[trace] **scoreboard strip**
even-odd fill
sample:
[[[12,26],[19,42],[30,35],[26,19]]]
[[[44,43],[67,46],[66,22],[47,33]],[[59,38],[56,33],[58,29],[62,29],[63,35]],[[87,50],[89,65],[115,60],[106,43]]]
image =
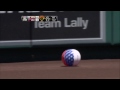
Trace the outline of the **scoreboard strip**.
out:
[[[58,20],[57,16],[46,16],[40,15],[42,16],[21,16],[21,20],[24,21],[57,21]]]

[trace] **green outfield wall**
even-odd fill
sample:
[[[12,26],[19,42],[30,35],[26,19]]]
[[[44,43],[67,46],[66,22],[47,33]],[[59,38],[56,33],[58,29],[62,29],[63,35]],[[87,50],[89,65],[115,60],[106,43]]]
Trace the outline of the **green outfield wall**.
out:
[[[62,12],[49,13],[44,13],[45,15],[50,14],[54,14],[59,17],[58,22],[59,20],[59,26],[57,27],[52,27],[46,28],[45,26],[41,28],[39,24],[41,23],[37,22],[25,22],[21,20],[21,15],[28,16],[32,15],[30,13],[20,13],[16,11],[12,13],[4,13],[0,11],[0,48],[16,48],[29,47],[47,45],[53,45],[76,44],[100,44],[109,44],[113,45],[116,44],[120,44],[120,11],[81,11],[77,12],[75,11],[67,12],[65,11],[61,13]],[[77,21],[76,24],[78,26],[71,26],[70,20],[73,21]],[[40,12],[36,13],[32,13],[35,17],[35,15],[39,15],[42,13]],[[88,24],[87,22],[85,26],[82,22],[84,21],[88,21]],[[71,14],[71,16],[68,15]]]
[[[42,13],[41,12],[36,14],[33,13],[31,14],[27,12],[23,13],[19,13],[18,11],[13,11],[15,12],[11,13],[0,11],[0,63],[5,62],[16,62],[37,61],[60,60],[61,58],[61,54],[62,54],[64,50],[73,48],[79,50],[81,54],[83,60],[90,59],[88,60],[95,59],[101,59],[99,60],[108,59],[119,59],[120,61],[120,11],[106,11],[100,14],[100,12],[98,11],[90,11],[82,12],[84,11],[78,12],[67,12],[52,12],[50,15],[54,14],[59,16],[61,21],[60,21],[63,26],[55,28],[40,28],[39,23],[29,22],[25,22],[21,21],[21,15],[27,16],[34,15],[39,15]],[[72,27],[70,26],[70,22],[65,25],[65,28],[64,25],[64,19],[66,23],[69,20],[80,22],[79,23],[79,27]],[[89,27],[87,28],[82,26],[83,20],[88,20],[88,24],[85,25]],[[68,41],[60,40],[57,41],[56,38],[60,38],[63,37],[63,39],[68,39]],[[48,40],[49,38],[54,39],[56,39],[51,41]],[[69,40],[71,36],[73,40]],[[43,13],[41,14],[46,14],[46,12],[42,12]],[[42,40],[45,39],[47,40]]]
[[[106,43],[116,44],[120,44],[120,11],[107,11],[106,14]]]

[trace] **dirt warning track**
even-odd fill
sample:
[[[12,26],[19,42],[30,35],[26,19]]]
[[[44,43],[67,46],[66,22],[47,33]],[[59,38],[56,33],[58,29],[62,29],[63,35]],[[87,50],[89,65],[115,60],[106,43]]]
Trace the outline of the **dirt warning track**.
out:
[[[120,79],[120,59],[115,59],[117,60],[111,59],[112,60],[107,59],[109,60],[81,60],[78,66],[76,67],[65,67],[61,61],[62,60],[56,61],[46,61],[32,62],[28,62],[10,63],[0,63],[0,79]]]

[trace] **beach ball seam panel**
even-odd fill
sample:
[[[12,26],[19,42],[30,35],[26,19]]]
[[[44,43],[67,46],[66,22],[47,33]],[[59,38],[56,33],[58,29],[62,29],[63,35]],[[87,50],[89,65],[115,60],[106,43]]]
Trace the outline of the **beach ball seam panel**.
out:
[[[67,67],[68,65],[65,59],[65,55],[66,51],[64,51],[62,55],[62,61]]]
[[[80,52],[79,52],[76,50],[72,51],[74,52],[74,64],[72,65],[76,66],[74,65],[78,65],[78,63],[79,63],[81,59],[81,55]]]
[[[72,66],[74,62],[74,56],[72,52],[72,50],[67,50],[65,54],[65,60],[68,66]]]

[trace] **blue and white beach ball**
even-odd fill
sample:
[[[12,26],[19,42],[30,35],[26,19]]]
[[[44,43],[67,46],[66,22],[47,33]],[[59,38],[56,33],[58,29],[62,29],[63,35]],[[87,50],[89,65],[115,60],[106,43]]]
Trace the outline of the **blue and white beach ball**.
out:
[[[62,61],[65,66],[77,66],[79,63],[81,59],[81,55],[79,51],[75,49],[67,49],[69,50],[65,50],[62,54]]]

